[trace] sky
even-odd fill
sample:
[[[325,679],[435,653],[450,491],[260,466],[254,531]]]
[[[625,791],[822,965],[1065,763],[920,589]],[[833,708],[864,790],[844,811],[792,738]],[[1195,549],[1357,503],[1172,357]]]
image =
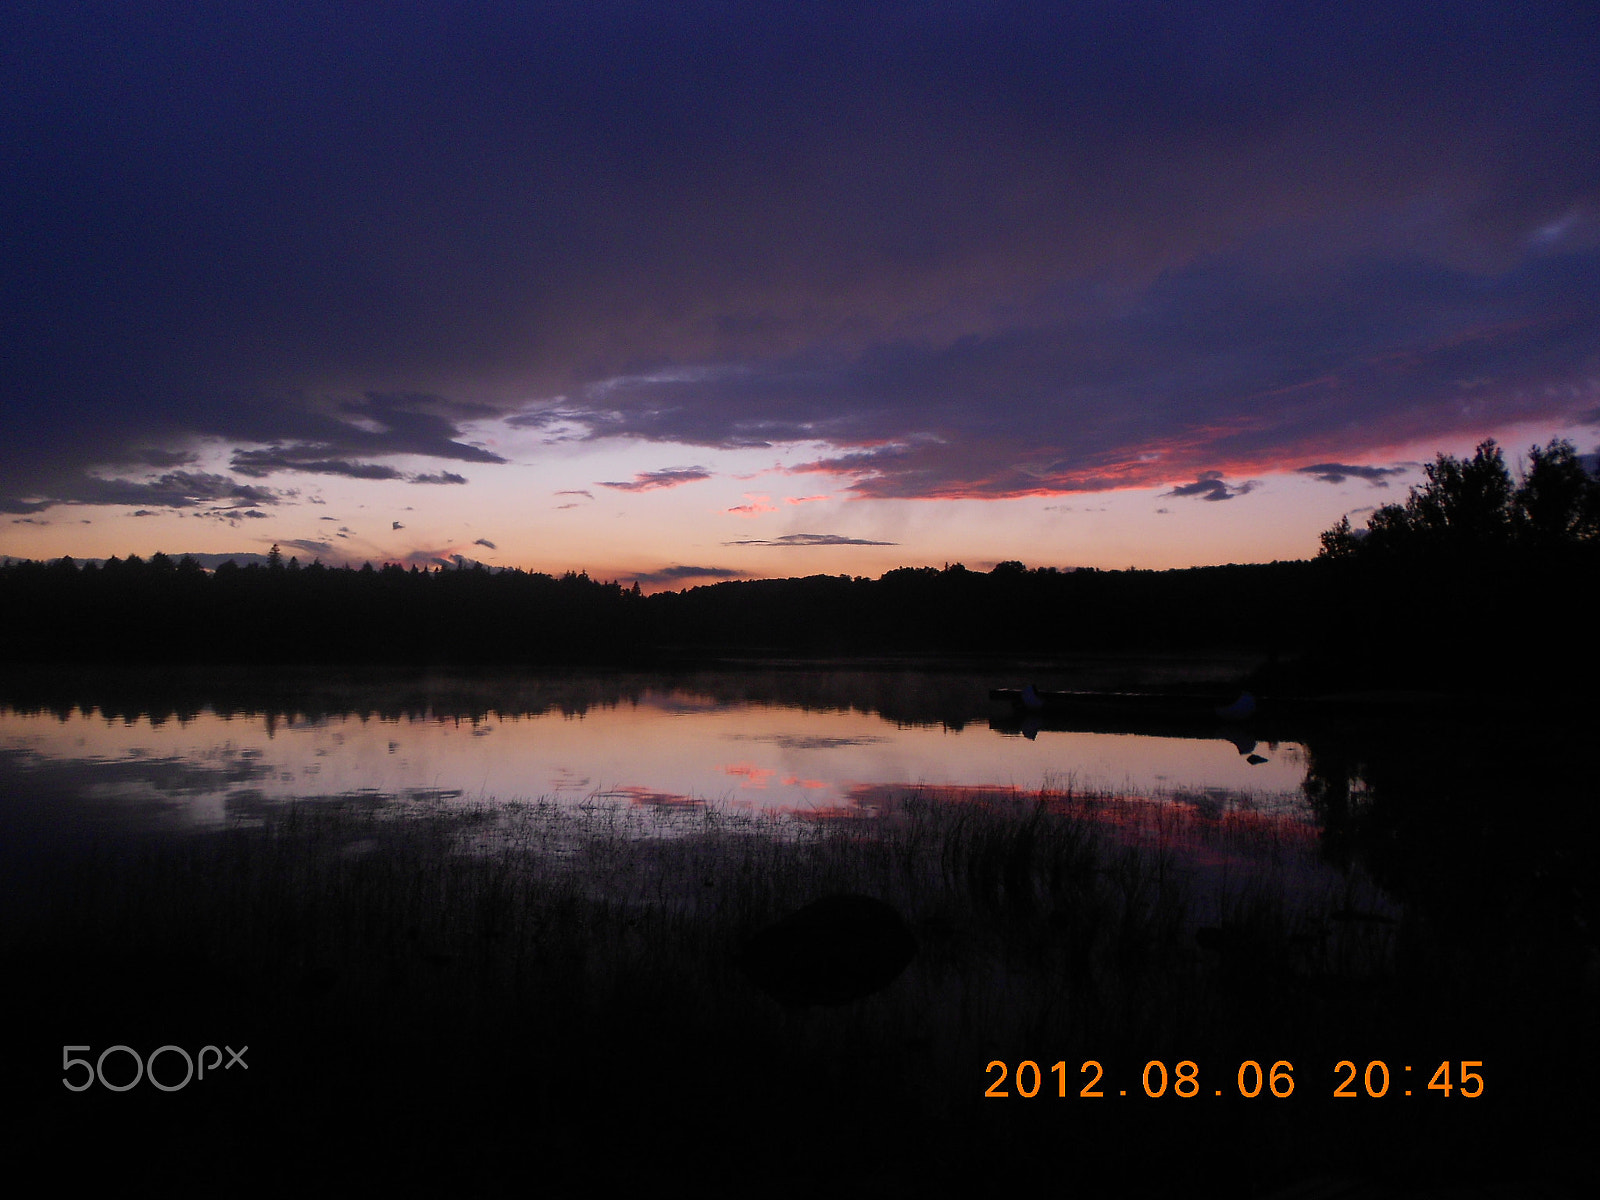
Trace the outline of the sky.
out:
[[[1589,454],[1600,439],[1600,8],[1592,3],[886,3],[198,4],[13,2],[0,9],[0,354],[0,556],[261,553],[274,543],[306,562],[480,562],[674,588],[745,577],[850,574],[950,563],[1154,568],[1313,556],[1320,530],[1404,497],[1426,460],[1494,436],[1513,454],[1562,435]]]

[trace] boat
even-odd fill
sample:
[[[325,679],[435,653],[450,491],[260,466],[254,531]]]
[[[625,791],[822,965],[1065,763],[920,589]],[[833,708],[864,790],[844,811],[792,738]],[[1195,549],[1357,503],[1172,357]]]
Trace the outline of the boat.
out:
[[[1019,733],[1031,739],[1040,731],[1087,731],[1152,734],[1196,738],[1222,738],[1237,743],[1241,754],[1252,753],[1257,739],[1280,740],[1287,732],[1275,704],[1265,712],[1253,693],[1042,691],[1030,685],[1022,688],[992,688],[989,694],[995,710],[990,717],[990,728],[1005,734]]]
[[[1254,695],[1247,691],[1232,695],[1172,693],[1067,691],[1039,691],[1031,684],[1021,688],[993,688],[989,694],[991,701],[1008,704],[1018,715],[1036,715],[1059,718],[1157,720],[1218,722],[1245,721],[1257,715],[1258,705]]]

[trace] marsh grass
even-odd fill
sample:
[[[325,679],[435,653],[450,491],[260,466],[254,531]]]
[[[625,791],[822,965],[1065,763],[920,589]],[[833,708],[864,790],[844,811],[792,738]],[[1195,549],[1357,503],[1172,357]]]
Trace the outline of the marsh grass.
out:
[[[434,1178],[465,1192],[564,1179],[687,1180],[718,1195],[756,1174],[770,1192],[781,1161],[798,1189],[848,1178],[889,1187],[1050,1168],[1113,1194],[1152,1194],[1203,1169],[1264,1194],[1322,1166],[1348,1171],[1352,1153],[1408,1162],[1394,1109],[1341,1113],[1333,1138],[1322,1083],[1333,1060],[1418,1053],[1410,1020],[1440,999],[1407,963],[1427,935],[1359,879],[1318,867],[1315,835],[1305,827],[1242,810],[1062,790],[1032,794],[907,792],[869,818],[829,815],[789,822],[721,808],[402,803],[372,798],[291,806],[207,835],[113,841],[15,873],[4,926],[13,1043],[27,1047],[31,1109],[9,1135],[31,1149],[92,1143],[111,1156],[224,1180],[290,1181],[309,1167],[363,1185]],[[826,893],[867,893],[896,906],[921,947],[907,972],[882,992],[841,1008],[788,1010],[754,988],[732,962],[741,945],[765,925]],[[69,1093],[59,1084],[61,1046],[250,1044],[250,1068],[175,1092]],[[1305,1085],[1301,1101],[1079,1099],[1087,1059],[1101,1062],[1117,1087],[1136,1088],[1145,1062],[1192,1060],[1221,1088],[1244,1059],[1295,1061]],[[1047,1074],[1038,1098],[984,1099],[989,1062],[1029,1059]],[[1472,1138],[1472,1112],[1437,1137]],[[1068,1099],[1055,1098],[1054,1062],[1063,1061]],[[1483,1057],[1451,1044],[1435,1057]]]

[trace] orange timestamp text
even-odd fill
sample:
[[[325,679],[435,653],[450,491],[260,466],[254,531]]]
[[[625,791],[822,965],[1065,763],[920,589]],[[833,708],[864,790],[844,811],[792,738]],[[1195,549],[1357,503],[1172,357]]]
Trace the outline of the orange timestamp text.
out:
[[[1194,1060],[1180,1060],[1170,1067],[1162,1060],[1146,1061],[1136,1086],[1120,1087],[1121,1079],[1112,1081],[1100,1060],[1085,1060],[1069,1084],[1069,1065],[1064,1059],[1043,1070],[1035,1060],[1021,1060],[1014,1065],[995,1059],[988,1063],[984,1074],[992,1079],[984,1093],[985,1098],[1041,1097],[1097,1099],[1143,1095],[1148,1098],[1236,1095],[1249,1099],[1265,1096],[1286,1100],[1296,1093],[1297,1079],[1293,1062],[1281,1059],[1267,1064],[1256,1060],[1243,1060],[1221,1088],[1202,1084],[1200,1067]],[[1369,1060],[1363,1068],[1347,1058],[1333,1065],[1330,1098],[1345,1099],[1424,1096],[1476,1099],[1485,1093],[1482,1060],[1442,1061],[1436,1068],[1402,1065],[1392,1069],[1384,1060]],[[1432,1070],[1425,1087],[1419,1080]]]

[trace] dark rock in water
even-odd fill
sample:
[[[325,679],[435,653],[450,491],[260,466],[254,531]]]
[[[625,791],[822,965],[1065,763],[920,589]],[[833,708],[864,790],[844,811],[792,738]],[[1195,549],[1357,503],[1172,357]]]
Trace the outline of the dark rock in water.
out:
[[[823,897],[766,928],[752,938],[736,962],[753,983],[780,1002],[795,1005],[840,1005],[854,1001],[886,987],[900,975],[916,953],[917,944],[906,924],[893,907],[881,901],[857,894]]]

